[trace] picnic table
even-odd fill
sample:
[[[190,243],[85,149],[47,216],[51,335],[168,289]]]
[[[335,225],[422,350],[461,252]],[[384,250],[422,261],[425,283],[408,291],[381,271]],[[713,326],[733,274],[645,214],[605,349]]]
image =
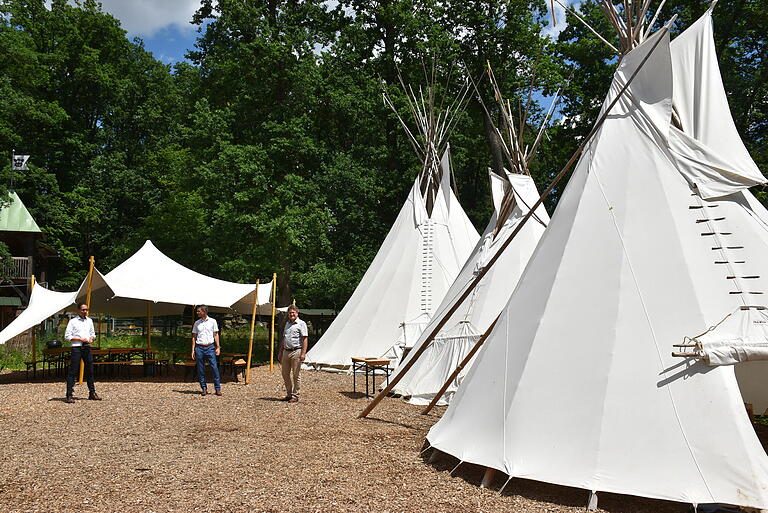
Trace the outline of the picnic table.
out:
[[[162,368],[168,364],[168,359],[159,357],[149,349],[141,347],[119,348],[100,348],[92,345],[92,354],[94,362],[94,373],[98,373],[98,369],[103,368],[111,375],[124,371],[128,373],[131,366],[142,366],[144,375],[153,375],[158,371],[162,372]],[[71,347],[43,349],[43,367],[47,367],[49,376],[52,368],[57,375],[64,375],[68,370],[71,358]]]

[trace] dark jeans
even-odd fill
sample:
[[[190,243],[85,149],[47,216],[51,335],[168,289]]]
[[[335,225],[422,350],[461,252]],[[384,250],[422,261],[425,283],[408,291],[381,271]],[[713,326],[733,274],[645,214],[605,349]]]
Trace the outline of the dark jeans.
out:
[[[81,359],[84,363],[84,376],[90,393],[95,393],[95,388],[93,376],[93,357],[90,345],[83,345],[82,347],[71,347],[71,357],[70,368],[67,377],[67,390],[66,394],[68,397],[73,395],[75,379],[79,374],[80,363]]]
[[[217,364],[217,360],[215,352],[215,343],[207,346],[199,345],[195,345],[195,355],[198,378],[202,390],[207,390],[207,385],[205,375],[205,360],[208,360],[212,370],[215,390],[221,390],[221,383],[219,370]]]

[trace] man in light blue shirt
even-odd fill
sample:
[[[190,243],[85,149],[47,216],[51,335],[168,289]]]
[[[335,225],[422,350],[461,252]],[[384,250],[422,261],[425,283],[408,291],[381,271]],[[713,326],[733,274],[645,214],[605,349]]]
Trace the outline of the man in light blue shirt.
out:
[[[217,358],[220,354],[219,328],[216,320],[208,316],[208,308],[204,305],[197,306],[197,314],[200,318],[194,323],[192,331],[192,359],[196,361],[196,365],[199,383],[201,387],[201,395],[208,395],[205,373],[205,361],[208,361],[213,373],[215,393],[218,397],[222,395],[220,374],[217,364]]]
[[[287,394],[283,400],[293,403],[298,402],[300,385],[300,367],[306,356],[308,344],[308,329],[306,323],[298,317],[299,311],[297,307],[293,305],[288,307],[288,319],[283,330],[278,357],[281,362],[281,368]]]

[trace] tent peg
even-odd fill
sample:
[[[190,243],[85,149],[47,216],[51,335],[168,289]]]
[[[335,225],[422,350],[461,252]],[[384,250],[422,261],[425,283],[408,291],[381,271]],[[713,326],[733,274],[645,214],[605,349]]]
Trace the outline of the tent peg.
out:
[[[503,491],[511,480],[512,478],[511,474],[506,481],[504,483],[497,493],[500,495],[501,495]]]
[[[587,511],[596,511],[598,506],[598,501],[597,492],[593,490],[594,491],[590,491],[586,508]]]

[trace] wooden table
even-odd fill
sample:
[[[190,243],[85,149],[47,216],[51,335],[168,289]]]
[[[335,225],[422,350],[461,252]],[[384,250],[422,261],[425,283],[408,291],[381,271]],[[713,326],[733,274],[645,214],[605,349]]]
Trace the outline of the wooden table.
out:
[[[353,387],[353,392],[356,392],[356,375],[359,369],[365,372],[366,380],[366,397],[371,397],[369,386],[369,373],[372,377],[372,390],[376,392],[376,377],[377,371],[383,372],[386,377],[386,382],[388,386],[389,377],[393,369],[390,366],[390,360],[385,358],[361,357],[352,357]]]

